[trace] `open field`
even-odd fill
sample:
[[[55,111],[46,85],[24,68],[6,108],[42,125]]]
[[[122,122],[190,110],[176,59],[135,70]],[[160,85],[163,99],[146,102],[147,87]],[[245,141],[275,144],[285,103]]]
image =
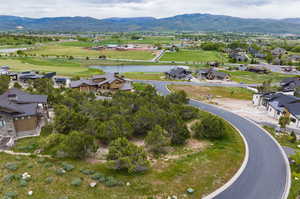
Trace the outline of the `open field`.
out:
[[[239,88],[219,87],[204,87],[200,86],[182,85],[170,85],[169,88],[174,91],[184,90],[187,93],[189,97],[200,100],[206,100],[209,95],[214,97],[212,98],[227,98],[231,99],[248,100],[252,100],[252,98],[253,92],[244,88]]]
[[[75,62],[71,61],[59,60],[56,59],[52,60],[35,59],[29,58],[22,58],[20,59],[0,59],[0,65],[6,65],[10,66],[12,71],[18,72],[32,70],[43,72],[57,72],[58,75],[74,76],[78,75],[83,76],[88,76],[94,74],[98,74],[102,72],[100,70],[90,69],[81,65],[80,63]]]
[[[235,130],[231,127],[230,136],[223,140],[211,143],[207,141],[200,141],[201,148],[195,149],[178,147],[166,158],[159,159],[153,164],[153,169],[144,174],[136,175],[130,175],[120,172],[116,172],[108,169],[105,163],[89,163],[82,161],[56,160],[54,159],[41,161],[41,158],[29,157],[17,157],[5,154],[1,154],[0,159],[0,165],[2,166],[9,162],[15,162],[19,168],[15,171],[3,170],[0,175],[0,179],[12,174],[20,174],[27,172],[32,176],[32,180],[28,182],[27,186],[22,187],[17,179],[5,184],[6,189],[1,189],[1,196],[10,191],[14,191],[18,193],[18,198],[29,198],[26,195],[29,190],[33,191],[33,196],[36,198],[55,199],[66,196],[70,198],[93,199],[107,199],[118,198],[123,199],[158,198],[167,198],[168,196],[175,195],[179,198],[185,197],[187,188],[191,188],[195,189],[195,193],[186,198],[199,198],[206,194],[211,192],[222,185],[230,179],[239,168],[243,160],[244,154],[244,145],[242,139]],[[90,188],[87,184],[93,181],[91,177],[80,172],[80,169],[87,169],[101,173],[106,176],[111,176],[125,184],[129,182],[130,186],[122,185],[124,186],[108,187],[99,182],[96,188]],[[30,138],[18,141],[15,149],[21,149],[30,148],[31,152],[38,144],[39,138]],[[57,175],[55,171],[60,168],[63,161],[75,166],[75,169],[61,176]],[[81,178],[83,182],[81,186],[75,187],[70,184],[76,178]],[[53,179],[53,183],[46,183],[45,180],[49,177]],[[4,182],[0,181],[0,186],[4,187]]]
[[[164,54],[160,61],[170,61],[189,62],[200,62],[205,63],[211,61],[226,62],[227,60],[226,56],[224,54],[217,52],[213,51],[193,50],[181,50],[178,52],[168,52]]]
[[[161,78],[165,76],[164,75],[163,73],[149,73],[137,72],[133,72],[131,73],[124,73],[125,77],[130,79],[147,80],[165,80]]]
[[[247,84],[258,83],[263,83],[264,81],[271,80],[274,82],[279,82],[283,79],[288,77],[292,77],[295,75],[288,75],[277,73],[263,74],[259,74],[251,72],[243,71],[239,71],[229,72],[225,71],[225,72],[230,74],[232,77],[231,76],[232,81],[238,82],[242,82]]]
[[[55,45],[48,45],[46,46],[40,47],[34,50],[25,51],[29,54],[35,54],[40,56],[44,55],[53,56],[63,56],[84,57],[98,58],[100,55],[104,55],[108,58],[116,59],[120,59],[141,60],[150,60],[154,58],[155,56],[154,52],[148,51],[127,51],[107,50],[103,50],[99,51],[95,50],[89,50],[82,47],[71,46]]]

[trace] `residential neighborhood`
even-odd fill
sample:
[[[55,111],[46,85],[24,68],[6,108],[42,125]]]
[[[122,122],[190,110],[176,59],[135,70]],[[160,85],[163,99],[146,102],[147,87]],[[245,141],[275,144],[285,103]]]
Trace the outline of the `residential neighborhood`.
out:
[[[0,115],[0,198],[7,199],[254,199],[300,199],[300,20],[299,15],[300,1],[221,1],[139,0],[99,1],[91,0],[67,0],[51,2],[34,0],[26,1],[11,0],[0,4]]]

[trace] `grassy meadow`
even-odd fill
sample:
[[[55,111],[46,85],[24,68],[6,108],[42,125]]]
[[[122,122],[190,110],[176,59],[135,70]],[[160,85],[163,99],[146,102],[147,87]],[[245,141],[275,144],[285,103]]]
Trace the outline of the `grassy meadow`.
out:
[[[247,89],[243,88],[220,87],[204,87],[200,86],[182,85],[169,85],[168,87],[173,91],[180,91],[182,90],[186,92],[190,98],[201,100],[205,100],[206,98],[205,99],[206,96],[211,95],[218,98],[238,99],[241,100],[252,100],[253,92]]]
[[[193,50],[181,50],[177,52],[168,52],[164,54],[160,61],[169,61],[188,62],[200,62],[205,63],[211,61],[225,62],[228,60],[227,59],[224,54],[217,52],[213,51]]]
[[[292,77],[295,75],[289,75],[277,73],[263,74],[259,74],[251,72],[243,71],[237,71],[231,72],[225,71],[225,72],[230,74],[231,76],[231,80],[237,82],[242,82],[248,84],[263,83],[264,81],[271,80],[274,82],[279,82],[283,79],[288,77]]]
[[[51,44],[53,45],[50,45],[39,47],[33,50],[25,51],[29,54],[35,54],[39,56],[45,55],[52,56],[63,56],[84,57],[97,58],[104,55],[108,58],[115,59],[120,59],[141,60],[150,60],[154,58],[155,56],[155,52],[147,51],[128,51],[106,50],[99,50],[101,51],[94,50],[90,50],[83,47],[74,46],[70,45],[59,45],[55,44],[55,45]],[[81,42],[80,45],[84,45]]]

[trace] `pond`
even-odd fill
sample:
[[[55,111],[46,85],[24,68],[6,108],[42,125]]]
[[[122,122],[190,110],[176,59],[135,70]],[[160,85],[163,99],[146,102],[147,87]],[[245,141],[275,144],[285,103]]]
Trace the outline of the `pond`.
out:
[[[21,51],[26,50],[28,49],[26,48],[9,48],[7,49],[0,49],[0,53],[13,53],[18,51],[19,50],[23,50]]]
[[[138,72],[159,72],[161,73],[169,71],[174,68],[180,67],[182,68],[189,69],[189,67],[187,66],[180,66],[162,65],[125,65],[123,66],[90,66],[90,68],[97,69],[99,69],[107,73],[117,73]]]

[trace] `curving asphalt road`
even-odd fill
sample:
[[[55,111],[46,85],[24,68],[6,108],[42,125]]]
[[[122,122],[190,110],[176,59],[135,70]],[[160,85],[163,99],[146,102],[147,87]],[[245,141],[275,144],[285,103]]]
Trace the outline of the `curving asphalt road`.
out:
[[[217,199],[285,199],[287,198],[290,186],[290,169],[285,155],[277,143],[262,129],[253,123],[237,115],[214,106],[202,103],[191,99],[190,104],[201,109],[217,115],[232,123],[236,127],[237,127],[244,136],[248,144],[249,150],[249,158],[245,169],[234,183],[214,198]],[[149,83],[156,87],[159,92],[164,95],[170,94],[166,87],[169,82],[144,81],[144,83]]]

